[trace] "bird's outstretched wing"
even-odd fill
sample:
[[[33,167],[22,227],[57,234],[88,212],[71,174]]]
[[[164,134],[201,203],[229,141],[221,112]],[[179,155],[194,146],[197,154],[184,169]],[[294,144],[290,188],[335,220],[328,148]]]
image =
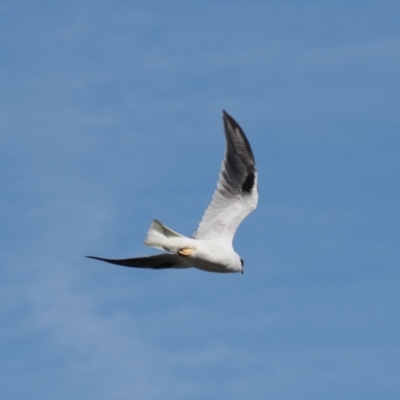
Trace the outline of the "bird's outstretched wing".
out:
[[[181,258],[175,254],[160,254],[154,256],[134,258],[122,259],[111,259],[103,258],[92,256],[87,256],[85,257],[106,262],[113,264],[122,266],[139,268],[156,269],[179,268],[187,268],[187,265],[183,263]]]
[[[236,230],[246,216],[256,208],[258,200],[257,181],[257,174],[254,157],[249,143],[243,131],[236,121],[224,111],[223,115],[225,134],[227,145],[225,156],[221,169],[218,183],[211,202],[204,214],[201,222],[193,237],[199,239],[222,241],[231,243]]]

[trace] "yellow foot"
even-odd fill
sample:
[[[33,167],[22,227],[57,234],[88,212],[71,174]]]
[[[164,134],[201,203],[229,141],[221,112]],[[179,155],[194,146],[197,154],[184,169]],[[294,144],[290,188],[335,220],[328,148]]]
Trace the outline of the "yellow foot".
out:
[[[178,252],[179,255],[187,257],[191,255],[193,253],[194,249],[194,248],[189,247],[186,247],[179,249]]]

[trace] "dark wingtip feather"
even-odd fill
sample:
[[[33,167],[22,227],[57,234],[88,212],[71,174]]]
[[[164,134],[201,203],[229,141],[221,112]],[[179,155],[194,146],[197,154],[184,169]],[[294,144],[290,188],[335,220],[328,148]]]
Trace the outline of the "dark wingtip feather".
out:
[[[94,256],[84,256],[87,258],[98,260],[113,264],[117,265],[126,266],[131,266],[129,262],[129,259],[120,259],[122,260],[116,259],[110,259],[102,258]]]
[[[124,265],[119,262],[124,261],[126,260],[113,260],[106,258],[97,257],[93,256],[84,256],[87,258],[92,258],[90,259],[95,260],[104,261],[109,263],[111,264],[122,265]]]
[[[177,264],[170,258],[174,256],[172,255],[161,254],[163,255],[158,255],[146,257],[131,258],[125,259],[109,259],[92,256],[84,256],[91,259],[103,261],[112,264],[122,266],[138,268],[155,269],[159,269],[174,268]]]
[[[108,260],[106,259],[94,256],[84,256],[84,257],[97,260],[106,261]]]
[[[232,117],[224,110],[223,111],[223,117],[225,128],[225,132],[226,132],[230,129],[236,130],[239,133],[243,140],[246,149],[251,160],[253,165],[255,166],[255,161],[253,153],[249,142],[243,130],[233,117],[232,119]]]

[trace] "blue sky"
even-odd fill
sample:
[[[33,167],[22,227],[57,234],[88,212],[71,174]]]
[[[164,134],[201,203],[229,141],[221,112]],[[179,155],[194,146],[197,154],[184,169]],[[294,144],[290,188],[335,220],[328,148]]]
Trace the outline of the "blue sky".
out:
[[[2,256],[0,275],[0,397],[10,399],[211,399],[398,399],[400,395],[399,200],[400,4],[394,1],[306,2],[239,1],[4,1],[0,5],[0,223],[0,249]],[[214,190],[224,151],[221,109],[225,109],[241,124],[252,144],[259,171],[259,208],[242,224],[235,238],[235,247],[245,261],[245,274],[219,275],[195,270],[175,271],[142,271],[99,263],[81,257],[88,254],[114,258],[152,254],[142,243],[151,220],[156,218],[187,236],[195,230]]]

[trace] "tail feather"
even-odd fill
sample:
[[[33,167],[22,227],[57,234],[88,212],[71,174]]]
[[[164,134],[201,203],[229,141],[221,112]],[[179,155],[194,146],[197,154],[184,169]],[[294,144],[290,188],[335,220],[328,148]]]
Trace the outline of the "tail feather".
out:
[[[182,238],[185,237],[167,227],[157,220],[153,220],[146,237],[145,241],[145,245],[163,250],[167,250],[166,246],[169,238]]]

